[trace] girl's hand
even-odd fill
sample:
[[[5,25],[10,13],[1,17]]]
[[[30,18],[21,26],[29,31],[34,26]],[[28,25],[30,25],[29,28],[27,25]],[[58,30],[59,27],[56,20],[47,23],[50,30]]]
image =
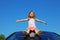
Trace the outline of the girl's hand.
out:
[[[16,20],[16,22],[19,22],[19,20]]]
[[[48,25],[46,24],[48,23],[44,22],[45,25]]]

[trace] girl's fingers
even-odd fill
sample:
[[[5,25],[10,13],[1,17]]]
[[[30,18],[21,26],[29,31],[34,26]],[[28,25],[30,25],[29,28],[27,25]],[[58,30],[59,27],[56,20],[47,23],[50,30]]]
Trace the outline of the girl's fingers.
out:
[[[15,21],[18,22],[18,20]]]
[[[43,23],[46,25],[47,25],[47,23]]]

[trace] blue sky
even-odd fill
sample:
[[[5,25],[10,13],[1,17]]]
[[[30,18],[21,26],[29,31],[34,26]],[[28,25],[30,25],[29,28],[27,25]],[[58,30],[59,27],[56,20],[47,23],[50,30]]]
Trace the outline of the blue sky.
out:
[[[29,26],[28,25],[27,21],[25,22],[16,23],[15,21],[18,19],[22,19],[27,18],[28,14],[28,13],[30,10],[34,10],[35,14],[38,19],[45,20],[48,24],[49,25],[45,25],[42,23],[36,22],[36,25],[39,30],[47,31],[52,32],[54,32],[60,34],[60,30],[59,32],[60,28],[60,0],[0,0],[0,34],[4,34],[6,37],[13,33],[13,32],[27,30],[25,29]]]

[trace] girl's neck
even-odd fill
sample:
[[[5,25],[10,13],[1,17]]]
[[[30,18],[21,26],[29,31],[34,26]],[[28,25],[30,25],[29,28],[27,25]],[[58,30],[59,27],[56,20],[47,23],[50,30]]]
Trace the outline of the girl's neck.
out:
[[[35,18],[28,18],[28,20],[33,19],[37,19]]]

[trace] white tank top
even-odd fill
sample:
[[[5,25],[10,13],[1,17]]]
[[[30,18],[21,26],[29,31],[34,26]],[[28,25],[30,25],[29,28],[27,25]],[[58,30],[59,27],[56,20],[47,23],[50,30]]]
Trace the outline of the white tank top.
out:
[[[30,28],[30,26],[33,27],[37,27],[35,25],[35,21],[32,17],[28,22]]]

